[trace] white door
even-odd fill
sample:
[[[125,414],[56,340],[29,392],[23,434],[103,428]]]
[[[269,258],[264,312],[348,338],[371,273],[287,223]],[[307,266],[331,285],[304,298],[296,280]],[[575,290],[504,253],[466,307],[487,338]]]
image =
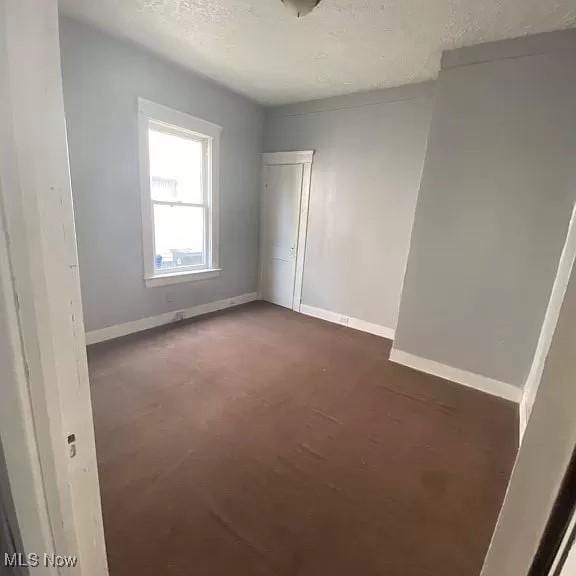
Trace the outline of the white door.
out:
[[[261,224],[261,297],[265,300],[289,308],[293,308],[296,273],[301,197],[304,164],[297,164],[275,164],[263,166],[263,178]]]

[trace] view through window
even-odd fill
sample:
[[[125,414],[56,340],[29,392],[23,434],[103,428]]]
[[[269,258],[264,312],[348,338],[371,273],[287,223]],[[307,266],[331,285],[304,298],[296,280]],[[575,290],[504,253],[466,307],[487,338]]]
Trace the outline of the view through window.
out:
[[[150,175],[150,184],[154,230],[154,269],[158,273],[190,269],[203,268],[209,266],[207,250],[207,233],[209,210],[206,181],[207,151],[206,139],[181,131],[151,123],[148,132]]]

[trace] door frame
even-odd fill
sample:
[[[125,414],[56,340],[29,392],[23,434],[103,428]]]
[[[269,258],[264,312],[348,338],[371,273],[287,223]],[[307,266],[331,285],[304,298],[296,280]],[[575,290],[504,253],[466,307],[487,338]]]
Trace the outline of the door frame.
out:
[[[0,317],[8,319],[8,331],[1,344],[10,361],[2,391],[10,402],[1,407],[0,414],[11,413],[0,422],[0,434],[5,444],[7,470],[23,546],[26,553],[76,556],[77,564],[64,570],[71,576],[108,576],[99,487],[77,253],[63,96],[57,0],[1,0],[0,5],[0,68],[3,80],[0,86],[0,209],[0,269],[2,280]],[[63,573],[63,569],[43,564],[36,571],[50,576]]]
[[[521,443],[533,406],[544,369],[545,363],[557,325],[561,309],[576,257],[576,203],[574,203],[563,248],[559,260],[555,277],[541,329],[536,349],[533,358],[531,367],[525,384],[520,406],[520,441]]]
[[[264,192],[264,167],[276,165],[302,165],[303,169],[300,196],[300,203],[298,228],[295,279],[293,291],[293,298],[292,311],[301,312],[301,305],[307,235],[312,167],[314,150],[298,151],[270,152],[262,153],[261,186],[261,196]],[[259,289],[259,296],[262,292],[263,264],[262,254],[264,253],[262,243],[264,238],[260,238]],[[260,218],[262,219],[262,196],[260,202]]]
[[[570,463],[576,448],[576,413],[573,408],[576,404],[574,350],[576,339],[576,268],[573,267],[562,304],[558,320],[544,364],[542,380],[536,392],[533,408],[521,443],[481,574],[481,576],[544,576],[537,559],[539,547],[546,546],[546,527],[554,523],[554,506],[562,492],[562,484],[570,468]],[[537,571],[530,571],[534,562],[538,562],[536,566]]]

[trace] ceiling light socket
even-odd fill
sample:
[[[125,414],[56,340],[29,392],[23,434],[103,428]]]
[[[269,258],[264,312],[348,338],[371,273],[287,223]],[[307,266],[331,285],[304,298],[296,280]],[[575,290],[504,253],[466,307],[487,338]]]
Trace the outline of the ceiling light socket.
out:
[[[284,5],[295,15],[298,17],[303,17],[309,13],[319,4],[321,0],[281,0]]]

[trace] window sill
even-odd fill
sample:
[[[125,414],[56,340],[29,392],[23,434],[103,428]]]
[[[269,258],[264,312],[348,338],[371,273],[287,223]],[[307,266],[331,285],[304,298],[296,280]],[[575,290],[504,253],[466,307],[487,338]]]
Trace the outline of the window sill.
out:
[[[146,287],[155,287],[181,283],[212,279],[218,277],[223,269],[219,268],[212,268],[210,269],[206,269],[191,271],[177,272],[153,276],[149,277],[145,277],[145,281]]]

